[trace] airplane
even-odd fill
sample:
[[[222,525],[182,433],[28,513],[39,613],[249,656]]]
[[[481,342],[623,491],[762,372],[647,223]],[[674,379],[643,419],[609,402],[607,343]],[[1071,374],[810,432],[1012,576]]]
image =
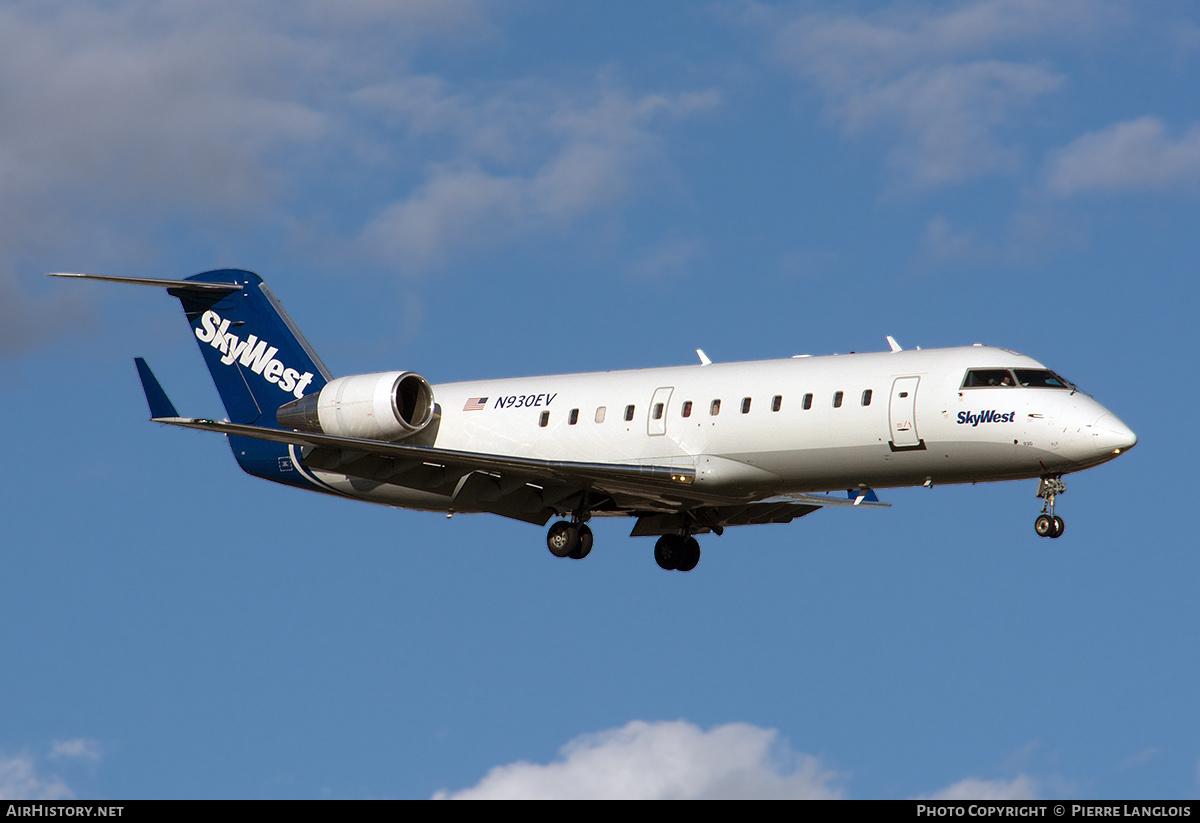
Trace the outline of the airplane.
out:
[[[228,421],[181,417],[142,357],[134,358],[153,422],[225,434],[240,468],[257,477],[308,490],[403,508],[447,513],[492,513],[548,527],[547,546],[554,556],[584,559],[593,547],[592,516],[636,517],[631,536],[657,536],[654,559],[665,570],[691,571],[700,559],[699,534],[720,534],[729,526],[789,522],[826,506],[881,507],[874,489],[1037,478],[1042,508],[1034,527],[1040,537],[1059,538],[1066,528],[1054,505],[1066,488],[1062,475],[1103,464],[1134,447],[1138,438],[1115,414],[1030,356],[979,344],[953,348],[904,350],[889,336],[889,351],[715,364],[700,351],[697,365],[433,384],[416,372],[401,370],[334,378],[258,274],[225,268],[174,280],[67,273],[50,275],[162,287],[179,299],[227,412]]]

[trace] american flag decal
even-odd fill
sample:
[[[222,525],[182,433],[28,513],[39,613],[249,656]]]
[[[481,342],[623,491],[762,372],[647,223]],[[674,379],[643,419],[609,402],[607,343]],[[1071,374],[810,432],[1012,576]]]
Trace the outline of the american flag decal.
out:
[[[472,411],[484,409],[489,398],[487,397],[474,397],[468,399],[463,407],[463,411]]]

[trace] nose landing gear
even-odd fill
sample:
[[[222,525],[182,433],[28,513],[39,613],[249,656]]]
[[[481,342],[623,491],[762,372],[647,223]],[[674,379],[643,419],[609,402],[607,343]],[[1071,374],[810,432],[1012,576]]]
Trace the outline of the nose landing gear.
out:
[[[1059,538],[1065,530],[1065,525],[1063,519],[1054,514],[1056,496],[1066,492],[1066,486],[1060,477],[1043,477],[1040,482],[1037,496],[1044,500],[1042,512],[1035,520],[1035,531],[1041,537]]]

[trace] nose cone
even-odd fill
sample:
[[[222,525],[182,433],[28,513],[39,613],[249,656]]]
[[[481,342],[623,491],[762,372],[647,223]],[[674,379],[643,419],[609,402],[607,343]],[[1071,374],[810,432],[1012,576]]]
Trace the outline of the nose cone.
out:
[[[1137,442],[1137,437],[1127,426],[1114,415],[1110,413],[1104,413],[1094,422],[1091,427],[1094,448],[1099,452],[1118,455],[1132,448]]]

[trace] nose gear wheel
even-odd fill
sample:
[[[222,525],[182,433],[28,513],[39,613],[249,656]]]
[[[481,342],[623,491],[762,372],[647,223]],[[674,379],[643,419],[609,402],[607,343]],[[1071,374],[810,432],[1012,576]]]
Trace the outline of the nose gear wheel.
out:
[[[1060,477],[1043,477],[1040,482],[1037,496],[1044,500],[1042,512],[1035,520],[1035,531],[1040,537],[1059,538],[1065,530],[1065,524],[1062,518],[1054,515],[1056,496],[1066,492],[1066,486]]]

